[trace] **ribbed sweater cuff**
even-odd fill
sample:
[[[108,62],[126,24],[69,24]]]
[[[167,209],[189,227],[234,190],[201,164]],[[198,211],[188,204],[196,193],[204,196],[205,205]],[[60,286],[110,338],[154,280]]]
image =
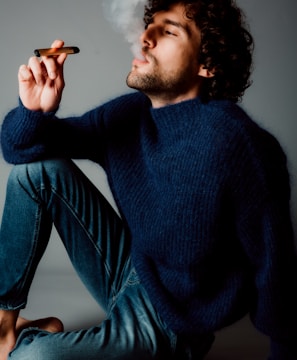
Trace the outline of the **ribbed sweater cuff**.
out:
[[[37,114],[43,114],[45,116],[51,117],[55,115],[59,108],[58,106],[55,110],[48,112],[43,113],[40,111],[33,111],[26,108],[23,104],[20,98],[19,99],[19,105],[22,111],[26,113]]]

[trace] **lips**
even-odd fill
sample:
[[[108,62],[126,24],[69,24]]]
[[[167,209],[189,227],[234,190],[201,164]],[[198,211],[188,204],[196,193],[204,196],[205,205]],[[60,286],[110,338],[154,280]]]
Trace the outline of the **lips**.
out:
[[[134,58],[132,64],[134,66],[139,66],[144,65],[150,63],[145,59]]]
[[[149,63],[149,61],[147,55],[142,52],[142,53],[137,54],[133,60],[133,63],[131,63],[135,66],[139,66],[144,65]]]

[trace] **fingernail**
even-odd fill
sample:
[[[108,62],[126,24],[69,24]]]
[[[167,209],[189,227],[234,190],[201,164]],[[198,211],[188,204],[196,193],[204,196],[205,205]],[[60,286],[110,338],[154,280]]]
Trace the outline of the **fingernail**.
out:
[[[49,73],[49,75],[50,79],[54,80],[56,77],[56,73],[53,71]]]

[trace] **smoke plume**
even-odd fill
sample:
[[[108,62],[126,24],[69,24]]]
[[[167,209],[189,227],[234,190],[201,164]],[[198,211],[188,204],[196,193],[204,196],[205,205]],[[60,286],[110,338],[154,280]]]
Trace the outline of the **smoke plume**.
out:
[[[144,10],[144,6],[147,0],[104,0],[103,5],[104,10],[106,18],[114,25],[116,30],[122,34],[123,34],[126,40],[131,46],[131,50],[134,56],[141,56],[140,53],[141,47],[139,39],[142,32],[144,28],[143,18]]]

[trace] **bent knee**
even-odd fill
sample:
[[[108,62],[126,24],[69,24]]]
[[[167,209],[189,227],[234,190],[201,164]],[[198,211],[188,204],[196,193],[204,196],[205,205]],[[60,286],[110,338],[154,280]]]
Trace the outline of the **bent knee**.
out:
[[[47,159],[49,160],[45,160],[28,163],[14,165],[14,166],[11,171],[11,177],[29,176],[33,176],[35,174],[39,174],[43,171],[47,172],[52,173],[58,170],[59,169],[67,167],[67,165],[72,162],[70,160],[58,159]]]
[[[67,173],[67,169],[71,166],[72,162],[71,160],[55,159],[49,159],[51,160],[46,160],[29,163],[15,165],[12,169],[9,176],[8,180],[8,184],[15,185],[19,186],[20,185],[25,189],[40,188],[57,180],[57,175],[61,176],[62,172]]]

